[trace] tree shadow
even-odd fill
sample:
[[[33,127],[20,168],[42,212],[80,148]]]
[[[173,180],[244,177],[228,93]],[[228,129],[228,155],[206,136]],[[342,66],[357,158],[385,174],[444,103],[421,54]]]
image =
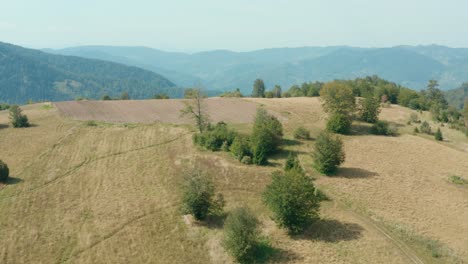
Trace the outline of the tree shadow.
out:
[[[224,227],[224,223],[227,216],[226,212],[222,214],[218,215],[209,215],[205,220],[205,221],[198,223],[201,225],[206,227],[210,229],[221,229]]]
[[[24,180],[19,178],[11,177],[12,176],[8,177],[4,182],[1,182],[7,185],[13,185],[23,182]]]
[[[352,124],[349,133],[346,135],[361,136],[365,135],[369,135],[371,134],[370,129],[371,129],[371,125],[367,124],[358,123],[356,124]]]
[[[355,240],[361,238],[364,229],[359,225],[354,223],[339,222],[341,221],[330,219],[319,219],[312,224],[310,228],[308,228],[304,234],[300,235],[294,237],[294,239],[306,239],[311,240],[322,241],[331,243],[335,243],[341,241],[346,241]]]
[[[304,143],[300,141],[295,139],[282,139],[282,145],[285,146],[294,146],[301,145]]]
[[[257,245],[256,245],[253,263],[268,263],[272,262],[277,263],[285,263],[293,261],[299,261],[303,259],[302,257],[295,253],[290,251],[274,247],[269,243],[268,239],[261,238]]]
[[[9,127],[8,124],[0,124],[0,129],[4,129]]]
[[[359,168],[352,168],[347,167],[343,168],[339,168],[337,172],[333,177],[340,177],[349,179],[368,178],[374,177],[379,175],[378,173]]]

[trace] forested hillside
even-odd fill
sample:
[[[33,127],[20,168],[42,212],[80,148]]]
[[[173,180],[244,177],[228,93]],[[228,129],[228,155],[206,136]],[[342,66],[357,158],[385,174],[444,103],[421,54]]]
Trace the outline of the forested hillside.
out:
[[[112,96],[117,96],[127,91],[131,98],[148,98],[159,93],[166,93],[172,97],[179,97],[184,94],[181,89],[175,88],[175,84],[159,74],[150,71],[111,62],[68,56],[50,54],[35,50],[20,47],[0,42],[0,101],[11,103],[24,103],[29,100],[38,101],[46,100],[57,101],[74,99],[78,97],[91,98],[99,98],[105,94]]]
[[[140,67],[163,74],[180,86],[191,86],[195,83],[201,83],[209,89],[222,90],[232,90],[239,87],[243,93],[250,92],[252,80],[259,78],[266,80],[267,89],[277,84],[286,87],[308,81],[329,81],[335,79],[351,79],[373,75],[378,75],[383,78],[417,90],[425,88],[428,80],[434,79],[439,81],[441,89],[445,90],[457,88],[464,82],[468,81],[468,49],[452,48],[441,46],[432,45],[430,46],[401,46],[389,48],[357,48],[344,46],[322,47],[284,48],[267,49],[248,52],[236,52],[221,50],[202,52],[191,54],[176,52],[169,52],[143,47],[126,47],[88,46],[46,51],[61,54],[103,59]]]

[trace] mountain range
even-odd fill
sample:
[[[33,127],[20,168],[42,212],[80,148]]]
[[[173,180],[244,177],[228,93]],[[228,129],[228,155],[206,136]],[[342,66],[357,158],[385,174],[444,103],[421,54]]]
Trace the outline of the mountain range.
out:
[[[443,90],[458,88],[463,82],[468,81],[468,48],[452,48],[435,45],[429,46],[400,46],[388,48],[359,48],[344,46],[288,48],[267,49],[248,52],[236,52],[225,50],[218,50],[191,54],[178,52],[167,52],[155,49],[143,47],[82,46],[56,50],[44,50],[55,54],[70,55],[116,62],[139,67],[156,72],[168,78],[179,86],[187,87],[201,84],[203,87],[215,90],[231,90],[238,88],[245,93],[250,94],[253,80],[261,77],[269,88],[277,84],[287,88],[294,84],[299,84],[306,81],[327,81],[335,79],[349,79],[376,74],[383,78],[417,90],[425,88],[430,79],[438,80]]]
[[[126,91],[133,98],[147,98],[158,93],[166,93],[173,97],[179,97],[183,95],[183,90],[167,79],[157,73],[139,68],[107,61],[83,58],[71,56],[55,55],[0,42],[0,102],[15,103],[24,103],[29,100],[37,101],[48,100],[56,101],[65,100],[72,100],[78,97],[100,98],[105,94],[115,97]]]

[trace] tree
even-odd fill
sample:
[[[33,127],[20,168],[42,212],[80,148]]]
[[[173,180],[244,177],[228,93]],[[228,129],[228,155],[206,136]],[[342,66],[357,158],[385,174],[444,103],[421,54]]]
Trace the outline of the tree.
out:
[[[314,151],[312,155],[314,160],[314,165],[317,170],[322,173],[328,175],[335,173],[338,167],[345,159],[345,154],[343,148],[343,143],[340,138],[333,136],[326,132],[321,132],[317,138],[315,144]]]
[[[419,130],[420,130],[421,133],[430,134],[432,134],[432,130],[431,127],[427,121],[424,121],[421,125]]]
[[[261,79],[256,79],[254,83],[253,88],[252,97],[265,97],[265,85],[263,80]]]
[[[9,117],[14,128],[15,128],[29,127],[30,125],[27,116],[22,114],[22,112],[21,108],[17,105],[12,105],[9,110]]]
[[[223,210],[222,209],[224,206],[224,200],[222,196],[218,195],[217,199],[215,199],[215,191],[214,186],[212,181],[207,178],[200,170],[196,169],[188,175],[186,179],[185,185],[183,187],[183,195],[182,200],[183,208],[183,212],[189,214],[193,215],[197,220],[204,220],[212,212],[216,213]]]
[[[441,131],[439,127],[434,135],[435,139],[435,140],[439,141],[443,141],[443,136]]]
[[[233,210],[228,216],[224,225],[224,235],[223,244],[228,253],[236,259],[240,263],[251,263],[255,262],[256,252],[258,247],[259,239],[258,221],[256,217],[249,209],[241,207]]]
[[[313,222],[313,220],[318,218],[319,200],[315,193],[315,187],[312,182],[311,178],[307,177],[301,170],[292,168],[282,173],[277,172],[272,174],[272,181],[263,194],[264,201],[273,213],[275,222],[281,227],[287,228],[290,233],[296,234],[301,232]]]
[[[153,99],[170,99],[168,95],[165,93],[159,93],[161,94],[157,94],[153,96]]]
[[[274,89],[273,90],[273,96],[277,98],[281,98],[282,93],[282,89],[280,85],[275,85]]]
[[[336,81],[331,81],[333,82],[326,83],[320,91],[320,95],[323,101],[322,105],[325,111],[330,114],[339,113],[344,115],[351,116],[354,112],[356,108],[355,101],[355,97],[352,88],[346,84],[342,82]]]
[[[112,98],[108,95],[106,94],[100,99],[105,101],[108,100],[112,100]]]
[[[344,134],[348,134],[351,127],[352,121],[350,117],[344,114],[340,113],[333,113],[328,120],[326,126],[327,131],[335,133]]]
[[[123,100],[130,100],[130,96],[129,96],[128,92],[123,92],[121,95],[120,99]]]
[[[294,132],[294,138],[297,139],[309,140],[310,138],[310,131],[307,129],[301,126],[297,128],[296,129]]]
[[[378,99],[373,96],[367,96],[361,101],[360,108],[360,118],[364,121],[370,123],[374,123],[378,121],[378,116],[380,112],[380,103]]]
[[[390,127],[388,122],[384,121],[378,121],[371,127],[370,131],[372,134],[379,135],[384,135],[391,136],[396,135],[397,132],[396,129]]]
[[[188,115],[195,120],[196,127],[201,134],[209,125],[209,117],[207,112],[205,109],[204,101],[205,97],[203,93],[200,89],[187,89],[185,96],[191,100],[186,102],[185,103],[185,108],[181,111],[183,116]]]
[[[234,139],[234,140],[230,147],[230,151],[234,157],[235,157],[240,161],[246,156],[251,156],[249,143],[247,138],[241,135],[237,135]]]
[[[0,182],[4,182],[8,179],[9,175],[9,169],[6,163],[4,163],[1,159],[0,162]]]
[[[254,164],[261,165],[265,164],[267,161],[267,155],[276,151],[281,143],[283,134],[283,129],[282,125],[277,118],[267,113],[267,111],[263,108],[258,108],[254,123],[253,132],[250,139],[252,155],[252,160]]]

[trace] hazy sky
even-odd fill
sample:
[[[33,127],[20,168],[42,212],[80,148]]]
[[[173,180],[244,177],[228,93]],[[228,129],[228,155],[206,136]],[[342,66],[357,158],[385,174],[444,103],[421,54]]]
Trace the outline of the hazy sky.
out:
[[[59,48],[80,45],[123,45],[146,46],[168,50],[194,51],[216,49],[228,49],[240,51],[276,47],[343,45],[367,47],[378,47],[405,44],[413,45],[433,43],[455,47],[468,47],[468,0],[462,0],[260,0],[174,0],[168,1],[150,0],[0,0],[0,41],[36,48]]]

